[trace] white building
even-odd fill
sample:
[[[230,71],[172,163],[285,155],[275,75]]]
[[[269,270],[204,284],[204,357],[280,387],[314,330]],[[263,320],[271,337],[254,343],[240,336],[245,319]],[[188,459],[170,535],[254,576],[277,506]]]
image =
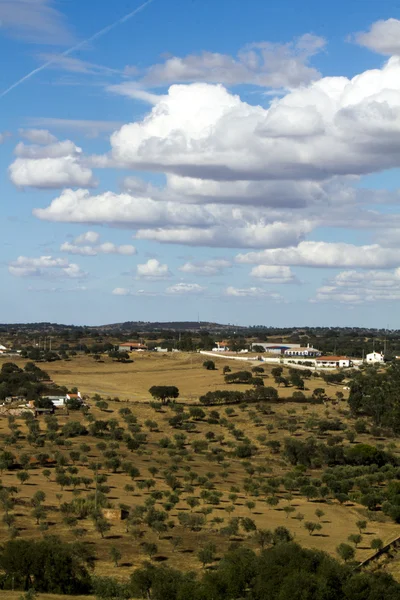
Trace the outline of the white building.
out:
[[[285,350],[295,349],[299,349],[301,347],[300,344],[273,343],[265,342],[260,343],[256,342],[251,344],[251,347],[254,352],[256,347],[262,347],[265,352],[275,354],[284,354]]]
[[[7,352],[7,348],[3,345],[0,344],[0,354],[6,353]]]
[[[52,401],[53,405],[56,407],[62,407],[66,405],[67,400],[66,396],[44,396],[47,398]]]
[[[75,394],[69,393],[64,396],[45,396],[45,397],[50,399],[55,407],[58,408],[66,406],[67,402],[72,399],[78,399],[83,404],[83,400],[80,392],[78,390],[77,394]]]
[[[347,357],[341,356],[323,356],[316,359],[316,368],[347,368],[353,366],[352,360]]]
[[[382,353],[376,352],[375,351],[366,355],[366,362],[369,363],[383,363],[384,361],[384,356]]]
[[[284,356],[289,357],[316,357],[321,355],[320,351],[314,348],[313,348],[308,345],[307,347],[303,347],[291,348],[284,351]]]
[[[213,352],[225,352],[229,351],[229,342],[225,340],[224,340],[219,342],[220,341],[215,342],[216,346],[213,348],[212,349]]]
[[[79,391],[76,393],[67,393],[66,396],[66,401],[74,399],[77,399],[81,401],[81,402],[83,401],[82,398],[81,394]]]

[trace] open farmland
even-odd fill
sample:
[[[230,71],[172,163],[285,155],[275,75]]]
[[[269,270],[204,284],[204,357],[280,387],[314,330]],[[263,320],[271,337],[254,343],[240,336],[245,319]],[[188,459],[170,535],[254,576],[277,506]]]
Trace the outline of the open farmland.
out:
[[[245,391],[253,386],[232,384],[225,386],[222,366],[229,365],[232,371],[249,370],[255,365],[261,365],[265,370],[264,378],[266,386],[276,386],[270,372],[274,366],[256,361],[250,363],[229,359],[215,358],[216,371],[206,371],[202,365],[210,357],[195,353],[131,353],[134,363],[119,363],[105,356],[101,362],[97,362],[90,356],[78,356],[66,361],[57,361],[44,364],[43,368],[58,385],[77,388],[85,395],[92,396],[97,393],[103,396],[117,397],[123,400],[150,400],[149,388],[154,385],[176,385],[180,391],[180,398],[186,401],[196,401],[202,395],[225,387],[237,391]],[[311,378],[306,382],[310,395],[314,389],[321,386],[321,379]],[[322,383],[327,393],[333,397],[338,390],[342,390],[342,386],[331,385]],[[292,395],[295,388],[280,386],[279,395],[284,398]],[[26,364],[26,360],[12,358],[14,362],[22,367]],[[3,357],[0,361],[0,366],[10,360]],[[288,373],[289,369],[285,367],[283,373]]]
[[[15,535],[38,540],[49,534],[58,536],[65,542],[80,541],[95,554],[94,573],[126,581],[134,569],[149,561],[157,563],[201,572],[203,566],[197,551],[211,544],[215,544],[214,565],[236,541],[258,551],[262,532],[282,527],[302,546],[322,550],[337,558],[337,547],[351,536],[361,535],[354,548],[356,561],[361,561],[372,555],[371,541],[378,538],[384,545],[399,536],[399,526],[380,510],[370,510],[360,502],[365,485],[377,490],[385,486],[385,474],[377,480],[374,469],[362,473],[350,472],[354,492],[339,493],[343,475],[338,471],[333,482],[325,478],[327,448],[353,449],[364,444],[378,446],[398,460],[400,449],[397,439],[374,431],[368,423],[363,432],[356,431],[358,422],[350,415],[347,399],[336,401],[334,394],[344,386],[327,385],[317,376],[306,379],[306,395],[310,398],[314,389],[324,387],[330,400],[323,403],[290,401],[294,386],[279,387],[280,401],[203,407],[196,400],[201,394],[218,389],[251,389],[249,385],[227,386],[221,370],[226,363],[234,371],[250,366],[219,359],[216,371],[207,371],[202,365],[206,357],[196,354],[137,354],[133,363],[122,364],[107,358],[100,363],[86,356],[42,365],[54,382],[69,388],[76,386],[88,397],[89,411],[56,410],[55,415],[34,420],[0,418],[1,447],[12,453],[13,461],[2,471],[2,485],[13,490],[13,511],[0,506],[0,543]],[[149,387],[162,384],[179,386],[181,394],[176,404],[162,405],[150,401]],[[289,448],[296,442],[307,444],[311,438],[320,449],[313,460],[294,460]],[[396,556],[382,568],[399,578],[400,557]],[[263,364],[265,386],[275,385],[270,366]],[[106,404],[96,406],[93,394],[108,396]],[[38,492],[42,494],[39,512],[35,504]],[[122,508],[128,518],[119,518]],[[359,521],[366,521],[360,531]]]

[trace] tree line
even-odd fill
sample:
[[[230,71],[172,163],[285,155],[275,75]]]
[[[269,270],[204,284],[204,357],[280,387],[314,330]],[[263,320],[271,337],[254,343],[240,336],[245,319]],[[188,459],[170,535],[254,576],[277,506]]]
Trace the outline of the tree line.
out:
[[[267,533],[260,542],[261,551],[257,553],[246,547],[236,544],[224,555],[213,570],[207,570],[199,575],[194,572],[185,572],[165,566],[158,566],[149,562],[133,571],[129,581],[123,582],[110,577],[95,576],[93,572],[95,557],[86,545],[78,542],[69,544],[56,537],[48,536],[41,540],[9,540],[0,551],[0,566],[3,573],[0,578],[0,585],[3,590],[16,589],[59,594],[83,594],[94,593],[98,600],[126,600],[137,598],[162,600],[246,600],[399,600],[400,586],[388,573],[357,573],[351,565],[342,564],[323,552],[305,549],[292,541],[286,541],[285,537]],[[198,552],[203,558],[203,564],[207,565],[213,550],[209,543]]]

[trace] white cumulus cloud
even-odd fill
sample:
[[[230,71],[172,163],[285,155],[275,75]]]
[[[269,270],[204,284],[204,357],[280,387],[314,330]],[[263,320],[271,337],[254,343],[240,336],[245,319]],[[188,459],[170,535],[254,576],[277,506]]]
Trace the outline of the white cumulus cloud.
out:
[[[78,223],[105,223],[138,229],[136,235],[137,239],[148,239],[161,242],[183,244],[196,246],[268,248],[292,245],[303,239],[315,227],[315,220],[299,219],[290,223],[278,220],[270,209],[213,204],[186,204],[181,202],[156,200],[144,196],[127,193],[117,194],[108,192],[94,196],[87,190],[81,189],[75,190],[67,189],[46,208],[42,209],[38,208],[33,211],[34,215],[44,220]]]
[[[173,285],[166,288],[166,293],[174,295],[194,295],[203,293],[207,289],[199,284],[193,283],[178,283]]]
[[[399,255],[398,250],[390,248],[383,248],[376,244],[361,246],[344,243],[337,243],[305,241],[295,247],[272,249],[244,254],[239,254],[236,258],[238,263],[273,265],[303,266],[332,268],[351,267],[374,268],[385,268],[396,266],[399,262]]]
[[[250,276],[260,279],[267,283],[273,283],[277,284],[286,283],[292,283],[296,281],[296,279],[289,266],[285,266],[259,265],[251,269]]]
[[[378,53],[386,55],[396,55],[400,54],[400,20],[394,18],[390,18],[386,20],[380,20],[373,23],[369,31],[356,34],[355,39],[357,43]]]
[[[66,242],[61,245],[60,250],[67,253],[85,256],[95,256],[99,254],[109,254],[132,255],[136,254],[136,248],[131,245],[116,245],[110,242],[106,242],[101,244],[92,246],[88,245],[79,245],[68,242]]]
[[[144,119],[124,126],[111,137],[113,157],[123,165],[164,171],[195,178],[219,180],[322,180],[334,175],[359,175],[399,165],[397,150],[400,127],[400,57],[392,57],[382,68],[363,72],[351,79],[344,77],[325,77],[309,85],[287,93],[283,98],[273,100],[269,108],[249,105],[220,85],[197,83],[185,85],[172,85]]]
[[[190,274],[204,276],[212,276],[221,274],[226,268],[230,267],[232,263],[225,259],[211,259],[209,260],[193,262],[187,262],[179,267],[179,272],[180,271],[186,274]]]
[[[186,202],[204,203],[215,202],[236,205],[251,205],[283,209],[303,208],[311,204],[320,204],[328,201],[332,193],[332,189],[326,190],[321,182],[307,181],[219,181],[181,176],[173,174],[167,174],[167,191],[181,198],[185,198]]]
[[[88,275],[79,268],[78,264],[70,263],[65,259],[48,256],[43,256],[36,258],[21,256],[16,260],[9,263],[8,271],[11,275],[19,277],[47,277],[52,278],[56,277],[73,278],[82,278]]]
[[[10,180],[18,187],[55,188],[70,186],[78,186],[93,187],[96,183],[91,170],[82,164],[82,150],[69,140],[61,141],[42,146],[37,144],[27,145],[21,142],[15,147],[15,153],[18,157],[9,167]]]
[[[373,270],[361,272],[353,270],[349,271],[344,271],[336,275],[327,285],[323,286],[318,289],[315,297],[311,299],[311,302],[335,302],[347,304],[354,304],[369,303],[385,301],[396,301],[400,300],[400,267],[392,271],[377,271]]]
[[[262,299],[263,298],[274,300],[281,300],[281,295],[277,293],[272,293],[258,287],[241,288],[237,288],[233,286],[226,287],[225,294],[231,297]]]
[[[161,293],[146,291],[148,290],[141,289],[134,291],[127,288],[117,287],[112,290],[112,295],[119,296],[145,296],[158,296],[162,295]]]
[[[157,241],[163,243],[180,244],[194,246],[222,247],[231,248],[249,247],[260,248],[273,248],[289,246],[295,241],[300,241],[309,232],[313,229],[313,222],[300,221],[291,223],[277,222],[270,224],[265,224],[243,225],[239,227],[229,226],[220,226],[208,228],[193,228],[187,227],[175,228],[139,229],[135,238]]]
[[[85,256],[95,256],[99,254],[107,254],[132,255],[136,254],[136,249],[133,245],[127,244],[118,246],[111,242],[98,243],[100,239],[100,235],[96,232],[92,231],[88,231],[74,238],[73,242],[66,242],[61,245],[60,250],[63,252]]]
[[[87,231],[74,238],[74,243],[78,245],[85,244],[96,244],[100,239],[100,235],[98,232],[92,231]]]
[[[129,289],[125,288],[117,287],[112,292],[113,295],[120,296],[126,296],[130,295],[130,293]]]
[[[137,264],[137,274],[139,278],[148,279],[161,279],[170,278],[171,274],[167,264],[162,264],[156,259],[150,259],[144,264]]]

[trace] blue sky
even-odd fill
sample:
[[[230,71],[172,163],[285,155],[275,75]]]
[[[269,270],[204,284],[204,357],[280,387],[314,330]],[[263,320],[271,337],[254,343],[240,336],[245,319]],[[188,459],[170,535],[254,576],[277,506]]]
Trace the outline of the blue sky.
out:
[[[400,194],[398,182],[400,155],[400,16],[396,2],[351,1],[328,4],[311,0],[301,7],[293,0],[277,2],[226,0],[211,3],[197,0],[155,0],[144,5],[132,0],[112,3],[102,0],[0,0],[0,50],[3,57],[0,79],[0,146],[2,322],[51,321],[94,324],[131,320],[207,320],[245,324],[286,325],[356,325],[398,327],[397,306],[400,299]],[[81,43],[114,23],[113,28],[85,44]],[[126,21],[123,17],[142,7]],[[29,76],[47,62],[49,66]]]

